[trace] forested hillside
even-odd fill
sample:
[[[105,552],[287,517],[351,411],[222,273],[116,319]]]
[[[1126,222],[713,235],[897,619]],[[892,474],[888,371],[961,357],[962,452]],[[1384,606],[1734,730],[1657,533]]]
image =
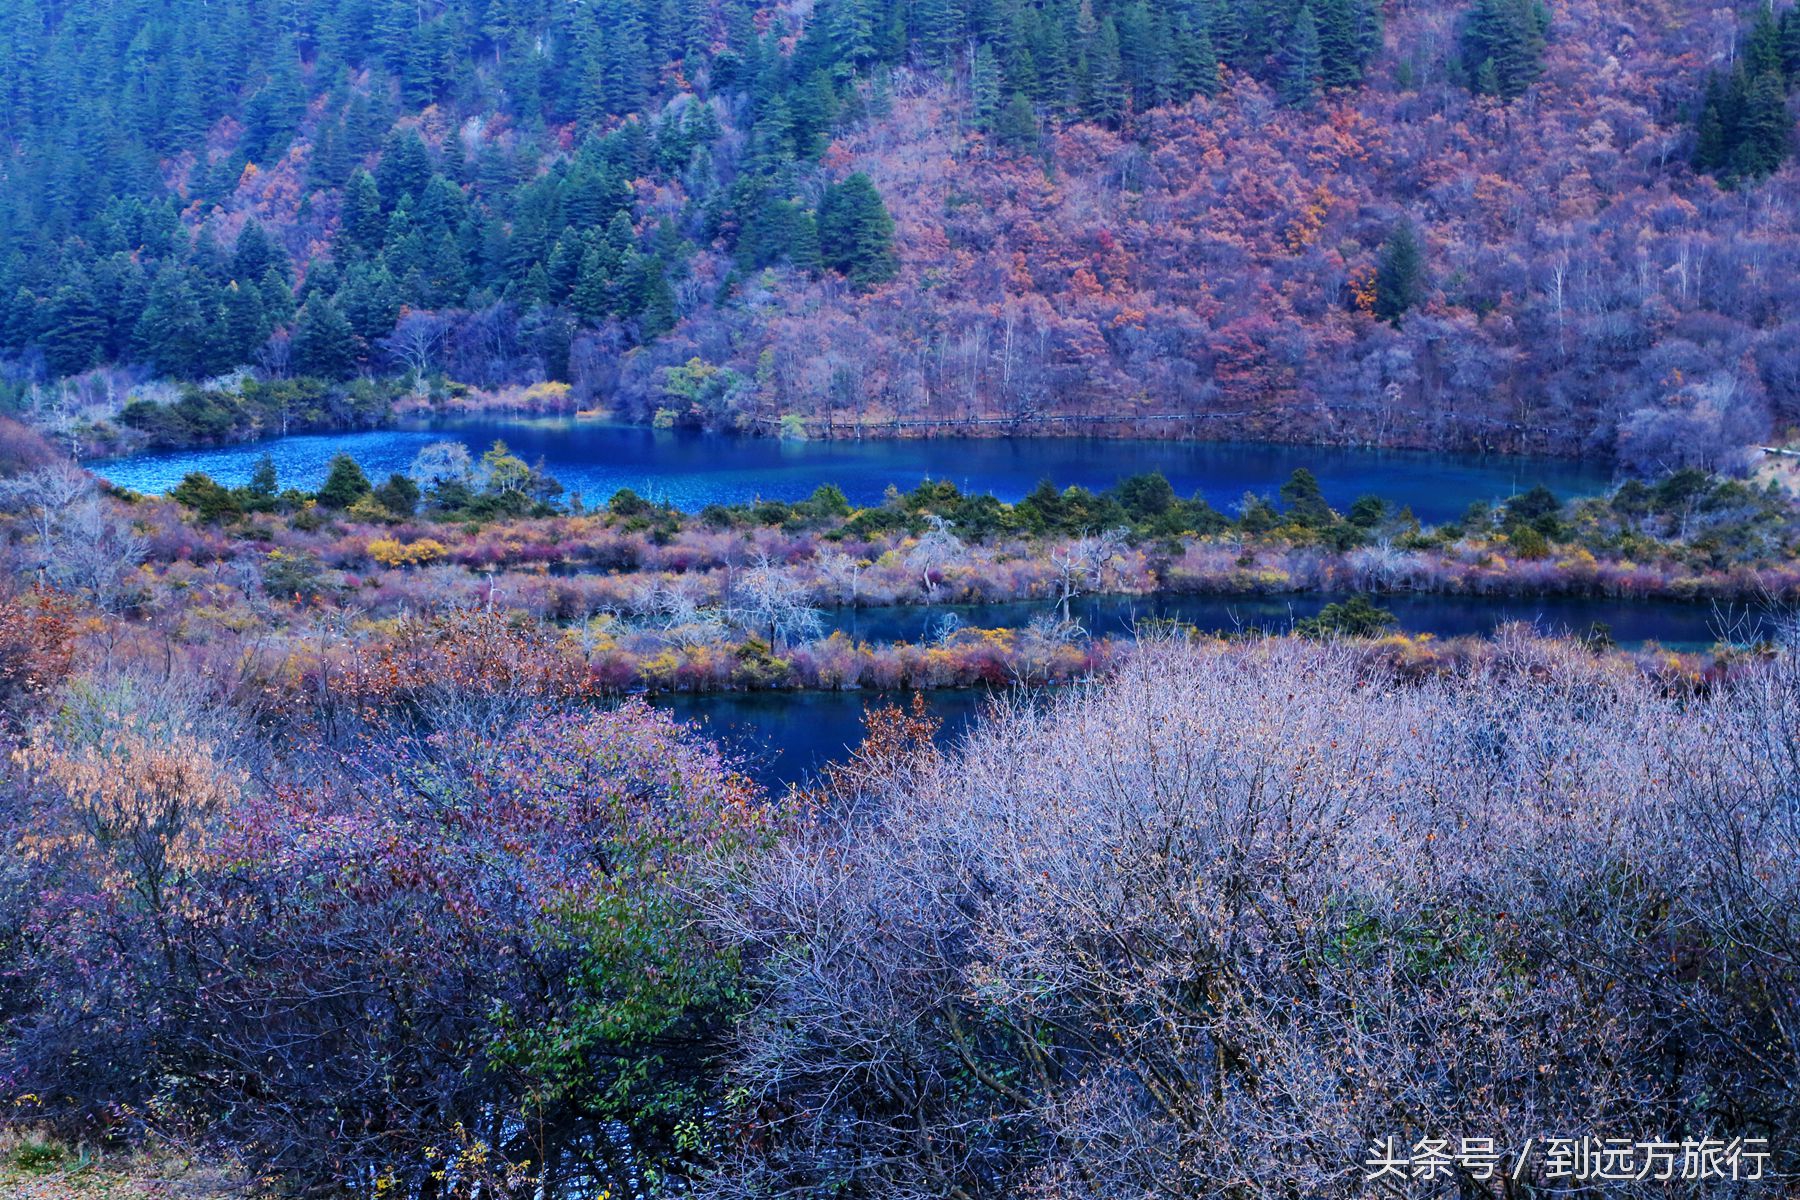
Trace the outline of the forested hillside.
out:
[[[6,403],[89,422],[117,413],[133,390],[162,397],[249,365],[264,379],[408,378],[422,392],[567,381],[571,399],[659,422],[763,430],[891,422],[927,431],[1102,418],[1101,428],[1611,453],[1642,467],[1724,463],[1739,446],[1800,420],[1800,210],[1788,93],[1800,72],[1800,14],[1687,0],[1178,0],[830,0],[769,4],[738,0],[228,0],[0,0],[0,339]]]

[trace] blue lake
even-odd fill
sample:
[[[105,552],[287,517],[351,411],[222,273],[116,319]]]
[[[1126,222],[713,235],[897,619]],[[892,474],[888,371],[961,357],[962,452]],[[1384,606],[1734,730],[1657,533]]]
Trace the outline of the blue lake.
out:
[[[1375,493],[1429,522],[1453,519],[1474,501],[1496,501],[1541,483],[1565,497],[1602,491],[1612,478],[1604,467],[1565,460],[1334,448],[1275,444],[1069,438],[1015,438],[936,440],[881,439],[797,442],[653,429],[569,418],[461,420],[346,434],[304,435],[225,447],[153,453],[94,463],[97,472],[120,486],[151,493],[167,491],[190,471],[203,471],[228,487],[246,484],[263,454],[273,457],[282,486],[317,487],[334,453],[350,453],[376,480],[406,468],[421,448],[435,440],[456,439],[478,454],[499,438],[594,505],[623,487],[692,512],[710,503],[803,499],[822,483],[835,483],[859,506],[878,502],[888,485],[909,489],[928,477],[1016,501],[1042,479],[1101,490],[1128,475],[1160,470],[1183,496],[1197,493],[1228,510],[1247,492],[1272,493],[1298,467],[1315,473],[1328,500],[1342,508],[1364,493]]]
[[[739,693],[666,694],[651,702],[721,742],[746,774],[777,794],[790,785],[815,781],[828,763],[844,759],[863,739],[865,711],[889,702],[908,707],[911,694],[858,692],[759,692]],[[940,721],[939,742],[953,744],[981,714],[991,693],[980,689],[948,689],[923,692],[928,708]]]
[[[1595,597],[1494,597],[1418,593],[1370,596],[1372,603],[1394,614],[1398,630],[1441,637],[1489,636],[1504,624],[1526,623],[1546,634],[1585,635],[1598,624],[1623,648],[1636,648],[1652,640],[1673,651],[1702,651],[1721,641],[1750,643],[1774,633],[1770,614],[1749,605],[1720,606],[1659,600],[1625,600]],[[1176,621],[1210,634],[1281,633],[1344,597],[1317,593],[1265,595],[1163,593],[1149,596],[1093,595],[1075,598],[1069,615],[1093,636],[1130,637],[1142,622]],[[1048,600],[981,604],[823,609],[824,633],[842,632],[854,639],[873,643],[930,641],[952,625],[989,629],[1026,627],[1034,617],[1056,611]]]
[[[1371,602],[1393,614],[1397,630],[1441,638],[1491,636],[1503,625],[1523,623],[1547,635],[1587,636],[1601,628],[1620,647],[1632,651],[1652,642],[1672,651],[1701,652],[1725,642],[1743,645],[1776,635],[1776,616],[1761,606],[1581,597],[1500,597],[1427,594],[1371,595]],[[841,759],[861,741],[865,708],[887,702],[908,703],[909,696],[865,692],[771,691],[659,695],[652,702],[700,725],[738,754],[747,773],[775,791],[814,778],[826,763]],[[1069,614],[1092,637],[1132,638],[1149,622],[1175,621],[1210,634],[1282,633],[1344,596],[1313,593],[1278,595],[1163,594],[1147,596],[1091,595],[1074,599]],[[1035,618],[1058,611],[1048,600],[988,603],[822,609],[822,630],[869,643],[930,642],[952,628],[1023,629]],[[942,720],[941,740],[954,740],[980,713],[988,693],[978,689],[946,689],[923,692],[929,709]]]
[[[1651,640],[1671,650],[1701,651],[1725,640],[1741,644],[1774,634],[1772,615],[1755,607],[1573,597],[1513,598],[1428,595],[1372,596],[1373,602],[1393,613],[1401,630],[1444,637],[1489,635],[1502,624],[1524,622],[1547,634],[1585,634],[1599,623],[1621,647],[1636,648]],[[827,763],[844,758],[861,741],[865,709],[888,701],[906,704],[910,696],[857,692],[773,692],[664,694],[652,701],[717,738],[738,757],[745,772],[775,792],[815,778]],[[1338,597],[1306,592],[1289,596],[1179,595],[1078,597],[1070,613],[1091,635],[1130,636],[1142,621],[1175,620],[1211,633],[1282,632]],[[951,622],[975,628],[1020,628],[1055,606],[1043,601],[972,605],[905,606],[824,610],[824,628],[870,642],[929,641]],[[940,741],[952,742],[980,715],[990,693],[979,689],[948,689],[923,692],[930,711],[941,720]]]

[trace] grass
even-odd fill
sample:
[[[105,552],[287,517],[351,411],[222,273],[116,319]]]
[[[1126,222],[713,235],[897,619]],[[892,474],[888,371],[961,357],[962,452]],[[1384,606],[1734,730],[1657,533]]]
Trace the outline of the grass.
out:
[[[0,1131],[0,1196],[10,1200],[250,1200],[252,1191],[222,1172],[162,1151],[96,1156],[84,1148],[76,1149],[32,1131]]]

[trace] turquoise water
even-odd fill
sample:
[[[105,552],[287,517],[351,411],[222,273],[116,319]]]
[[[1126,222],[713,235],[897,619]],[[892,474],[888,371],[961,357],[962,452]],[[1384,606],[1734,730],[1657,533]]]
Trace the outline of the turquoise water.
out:
[[[453,437],[478,454],[498,438],[593,505],[623,487],[692,512],[710,503],[801,499],[822,483],[835,483],[859,506],[878,502],[889,484],[907,490],[927,478],[950,480],[964,489],[1016,501],[1042,479],[1101,490],[1128,475],[1160,470],[1183,496],[1196,493],[1229,510],[1248,492],[1273,493],[1296,468],[1307,467],[1318,477],[1327,499],[1342,508],[1364,493],[1375,493],[1431,522],[1455,518],[1473,501],[1496,501],[1541,483],[1564,496],[1602,491],[1611,479],[1605,468],[1572,461],[1245,443],[1049,438],[787,442],[554,418],[458,420],[423,428],[401,428],[328,435],[303,435],[226,447],[153,453],[95,463],[97,472],[120,486],[151,493],[167,491],[189,471],[203,471],[228,487],[245,484],[263,454],[273,456],[282,485],[313,489],[323,480],[329,459],[339,451],[353,455],[374,479],[405,469],[424,444]]]

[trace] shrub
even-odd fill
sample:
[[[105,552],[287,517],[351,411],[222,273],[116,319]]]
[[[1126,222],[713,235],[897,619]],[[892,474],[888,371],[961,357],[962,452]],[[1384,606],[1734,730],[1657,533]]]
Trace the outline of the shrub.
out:
[[[737,1039],[748,1113],[768,1114],[706,1194],[1208,1195],[1225,1179],[1245,1197],[1350,1195],[1372,1143],[1477,1132],[1515,1149],[1551,1129],[1595,1136],[1652,1121],[1656,1138],[1757,1137],[1793,1125],[1800,1045],[1782,1023],[1800,999],[1789,950],[1800,933],[1800,851],[1792,831],[1790,733],[1800,702],[1800,666],[1783,660],[1705,696],[1682,699],[1577,647],[1511,638],[1477,669],[1395,683],[1347,649],[1292,641],[1154,648],[1115,679],[1007,705],[953,753],[877,747],[835,778],[839,818],[752,875],[715,918],[723,935],[743,945],[770,992]],[[1608,1196],[1662,1197],[1661,1183],[1621,1181]]]

